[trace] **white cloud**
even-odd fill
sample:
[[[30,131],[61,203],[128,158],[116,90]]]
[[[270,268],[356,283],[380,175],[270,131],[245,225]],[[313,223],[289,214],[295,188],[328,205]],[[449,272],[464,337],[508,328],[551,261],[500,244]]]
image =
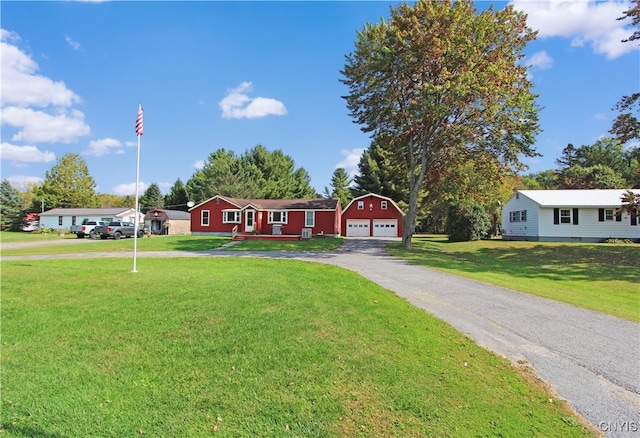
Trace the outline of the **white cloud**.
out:
[[[603,54],[609,59],[616,58],[624,54],[638,49],[637,44],[620,42],[632,35],[632,30],[625,28],[626,22],[617,20],[630,5],[628,2],[611,1],[601,2],[582,0],[567,1],[563,0],[535,1],[525,0],[514,0],[512,3],[516,9],[524,12],[528,15],[527,22],[528,26],[539,31],[538,38],[556,37],[571,38],[571,46],[577,46],[590,45],[596,54]]]
[[[3,29],[1,33],[0,51],[2,55],[0,59],[0,68],[2,72],[2,79],[0,86],[1,103],[3,107],[7,105],[44,107],[51,106],[61,106],[65,107],[80,102],[80,98],[73,92],[67,88],[64,82],[56,82],[49,78],[35,74],[39,67],[35,61],[16,46],[9,43],[19,41],[19,36]]]
[[[120,196],[135,195],[136,189],[136,183],[123,184],[120,184],[113,188],[113,193]],[[147,186],[144,182],[140,182],[138,186],[139,196],[141,196],[147,188]]]
[[[553,61],[551,57],[544,50],[535,53],[526,60],[525,63],[528,67],[530,67],[538,69],[543,70],[551,68]]]
[[[80,49],[80,43],[72,39],[71,37],[67,36],[66,35],[65,40],[72,49],[76,51]]]
[[[274,99],[261,97],[251,98],[246,94],[251,91],[253,87],[252,82],[243,82],[237,88],[230,90],[228,94],[218,103],[222,111],[222,117],[227,119],[252,118],[259,118],[271,115],[284,115],[287,113],[285,105],[281,102]]]
[[[335,168],[344,168],[350,178],[352,178],[357,175],[358,175],[359,171],[358,165],[365,148],[355,148],[350,150],[342,149],[341,154],[345,157],[340,162],[336,164]]]
[[[194,168],[198,170],[199,170],[203,168],[205,164],[205,161],[203,160],[197,160],[193,165]]]
[[[104,138],[106,139],[93,140],[89,142],[89,147],[84,153],[85,155],[96,156],[101,156],[106,155],[112,152],[118,154],[125,153],[122,149],[122,143],[118,140],[110,138]]]
[[[28,189],[30,184],[39,184],[43,182],[43,179],[39,177],[24,175],[14,175],[6,177],[6,178],[12,186],[16,189],[20,191],[24,191]]]
[[[358,166],[360,159],[362,155],[366,148],[355,148],[350,150],[344,150],[346,149],[341,150],[341,154],[346,157],[336,165],[335,168],[344,168],[346,169],[356,167]]]
[[[45,151],[40,151],[37,147],[32,145],[24,146],[18,146],[3,141],[0,145],[0,158],[6,161],[10,161],[19,166],[22,163],[44,163],[53,161],[57,158],[53,152]]]
[[[63,109],[58,109],[55,114],[50,114],[42,111],[38,111],[28,108],[24,108],[13,106],[2,108],[2,125],[9,125],[18,128],[18,132],[11,137],[13,141],[31,142],[70,143],[77,141],[80,137],[90,135],[90,128],[84,121],[84,115],[81,111],[75,110],[67,111]]]

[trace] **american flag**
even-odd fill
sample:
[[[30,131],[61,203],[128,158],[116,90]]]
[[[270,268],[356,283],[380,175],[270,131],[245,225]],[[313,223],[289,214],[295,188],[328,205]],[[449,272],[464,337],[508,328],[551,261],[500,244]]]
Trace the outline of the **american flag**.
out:
[[[138,114],[136,122],[136,135],[140,136],[144,134],[143,121],[143,109],[140,103],[139,107]]]

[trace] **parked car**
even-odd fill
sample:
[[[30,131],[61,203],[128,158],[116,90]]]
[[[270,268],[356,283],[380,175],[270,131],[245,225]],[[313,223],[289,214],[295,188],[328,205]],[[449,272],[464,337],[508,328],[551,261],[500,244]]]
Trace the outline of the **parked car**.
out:
[[[96,234],[99,234],[100,238],[104,240],[110,237],[114,238],[115,240],[119,240],[120,238],[125,237],[129,238],[134,236],[135,224],[131,222],[117,221],[113,221],[108,224],[109,225],[96,227],[95,230]],[[144,237],[144,230],[139,227],[137,233],[137,237]]]
[[[90,221],[86,220],[80,225],[72,225],[70,228],[71,233],[76,234],[77,237],[81,239],[88,235],[93,239],[97,238],[97,234],[95,230],[96,226],[106,226],[108,223],[105,221]]]

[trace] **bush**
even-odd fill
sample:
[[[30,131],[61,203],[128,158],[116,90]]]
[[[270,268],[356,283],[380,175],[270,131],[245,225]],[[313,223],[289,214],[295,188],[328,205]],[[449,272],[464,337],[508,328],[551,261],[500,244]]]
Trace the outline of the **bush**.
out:
[[[491,227],[491,222],[485,210],[482,206],[471,203],[462,202],[450,204],[448,211],[445,227],[445,233],[448,235],[449,241],[455,242],[479,240],[488,237]]]

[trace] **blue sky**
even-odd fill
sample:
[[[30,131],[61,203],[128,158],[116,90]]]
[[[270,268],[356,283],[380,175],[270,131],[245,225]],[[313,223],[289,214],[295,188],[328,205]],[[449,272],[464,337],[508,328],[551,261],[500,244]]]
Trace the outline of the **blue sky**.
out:
[[[100,193],[135,194],[137,140],[134,128],[139,102],[144,106],[144,134],[141,139],[140,193],[155,182],[165,194],[179,177],[185,184],[210,153],[222,148],[241,154],[260,143],[270,150],[280,149],[311,175],[311,185],[321,194],[338,166],[355,173],[360,155],[371,141],[350,118],[343,98],[347,88],[339,82],[346,55],[353,51],[356,32],[366,24],[389,16],[389,6],[398,3],[385,1],[289,2],[144,1],[140,2],[1,2],[1,175],[21,190],[27,182],[41,182],[59,157],[67,153],[79,153],[85,161]],[[539,32],[539,38],[527,47],[525,60],[539,96],[541,132],[535,148],[544,156],[525,160],[530,172],[552,169],[564,146],[591,144],[606,134],[616,114],[610,109],[624,95],[639,91],[640,53],[638,44],[619,42],[633,33],[627,23],[615,20],[630,6],[625,2],[517,1],[515,7],[529,13],[528,25]],[[478,8],[489,7],[489,2],[478,2]]]

